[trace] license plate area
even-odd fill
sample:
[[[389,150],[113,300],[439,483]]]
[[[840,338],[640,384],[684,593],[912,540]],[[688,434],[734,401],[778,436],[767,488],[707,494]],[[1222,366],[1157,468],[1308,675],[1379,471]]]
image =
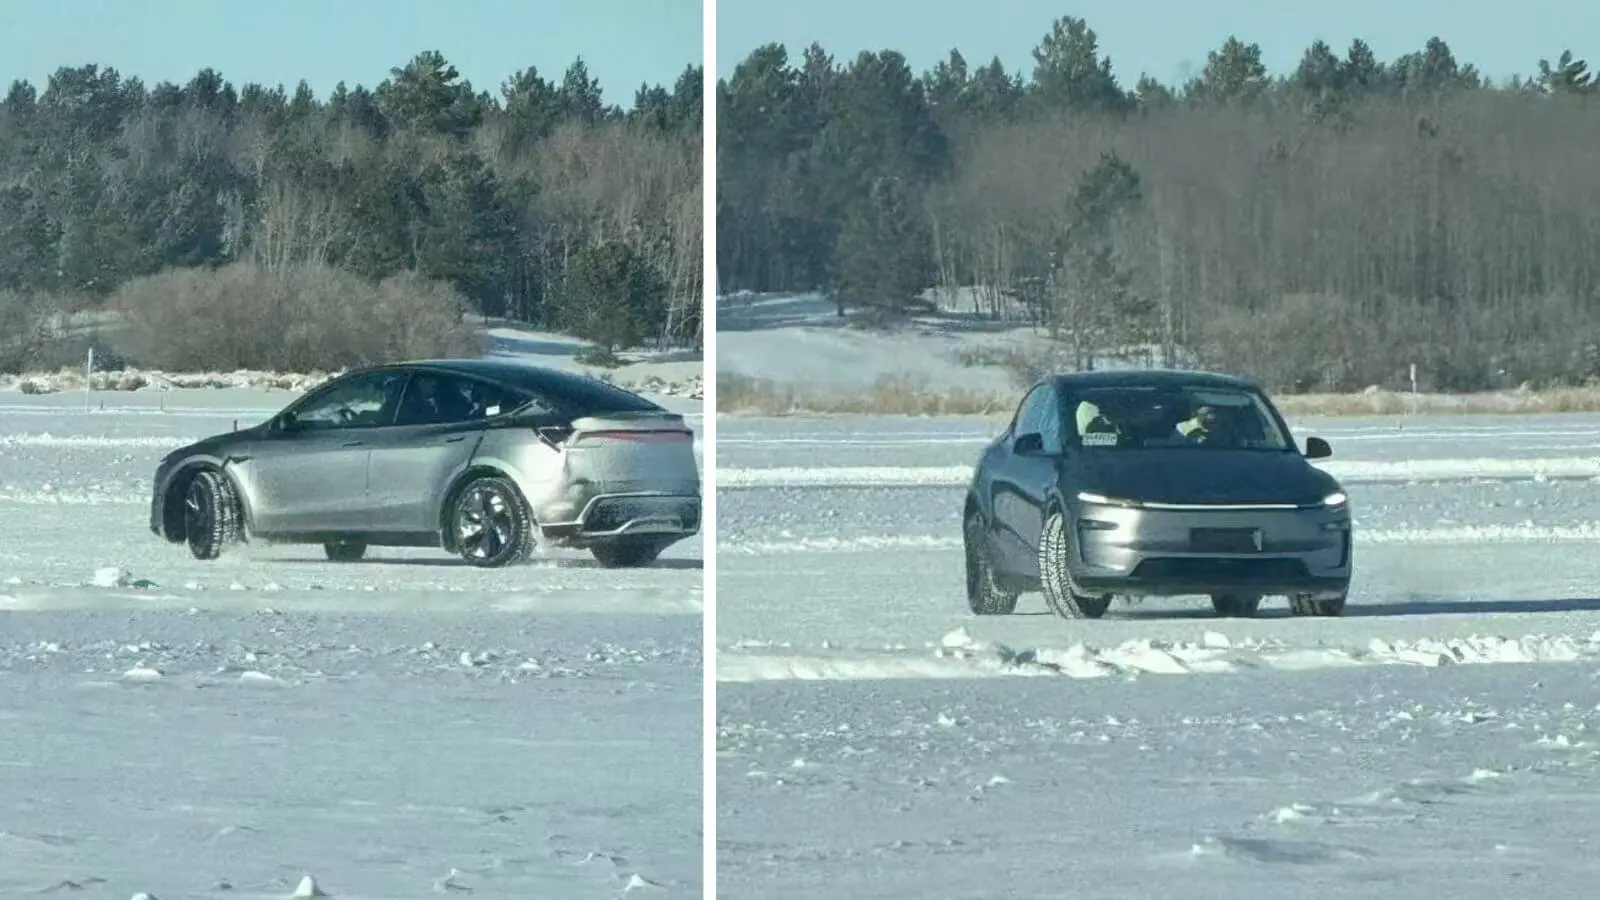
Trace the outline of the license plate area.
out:
[[[1192,551],[1203,553],[1257,553],[1263,549],[1263,539],[1261,530],[1257,528],[1192,528],[1190,532],[1190,546]]]

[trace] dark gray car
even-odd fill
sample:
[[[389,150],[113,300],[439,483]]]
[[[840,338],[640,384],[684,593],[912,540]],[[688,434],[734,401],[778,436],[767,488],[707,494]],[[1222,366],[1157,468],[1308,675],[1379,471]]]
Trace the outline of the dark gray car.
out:
[[[699,530],[702,497],[691,432],[681,417],[630,391],[591,378],[506,361],[440,360],[370,367],[346,373],[308,393],[261,425],[208,438],[165,456],[156,470],[149,526],[168,541],[187,544],[195,558],[214,559],[235,540],[323,544],[329,559],[352,562],[373,546],[441,547],[479,566],[496,567],[524,558],[538,541],[589,549],[603,566],[640,566]]]
[[[1336,616],[1343,612],[1353,567],[1349,500],[1335,479],[1307,461],[1332,455],[1327,441],[1311,436],[1302,455],[1281,415],[1255,383],[1237,377],[1197,372],[1132,371],[1081,373],[1049,377],[1032,386],[1005,432],[984,449],[966,495],[964,518],[968,601],[973,613],[985,615],[1013,613],[1020,591],[1041,590],[1054,613],[1070,618],[1103,616],[1113,596],[1209,595],[1218,614],[1253,616],[1265,595],[1286,595],[1295,615]]]

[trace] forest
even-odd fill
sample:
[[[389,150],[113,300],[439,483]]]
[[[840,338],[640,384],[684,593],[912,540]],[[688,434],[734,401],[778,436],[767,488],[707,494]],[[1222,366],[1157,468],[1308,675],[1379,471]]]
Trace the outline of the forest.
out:
[[[531,67],[509,75],[496,93],[476,89],[439,52],[422,52],[372,88],[340,84],[322,98],[308,86],[233,85],[208,68],[184,84],[155,84],[94,64],[60,68],[42,88],[17,80],[0,103],[0,373],[81,363],[87,343],[107,362],[181,371],[256,369],[303,371],[470,351],[482,340],[476,322],[507,320],[594,341],[600,361],[617,349],[646,345],[699,346],[702,302],[702,67],[688,64],[672,86],[641,85],[627,109],[608,101],[580,57],[556,80]]]
[[[1118,73],[1087,21],[1069,17],[1054,21],[1032,52],[1031,73],[1007,71],[999,59],[971,63],[956,50],[929,71],[916,73],[898,51],[864,52],[842,63],[815,44],[793,58],[781,44],[760,46],[717,85],[717,282],[719,292],[823,292],[865,327],[887,326],[936,306],[977,321],[1031,325],[1051,337],[1064,367],[1090,368],[1113,347],[1151,346],[1162,363],[1183,360],[1253,375],[1277,391],[1324,392],[1405,387],[1413,363],[1424,390],[1461,391],[1590,383],[1600,377],[1600,195],[1600,110],[1591,73],[1569,50],[1530,63],[1530,75],[1493,80],[1455,56],[1443,38],[1387,62],[1360,39],[1339,50],[1320,40],[1305,49],[1293,72],[1269,73],[1259,45],[1231,36],[1208,53],[1202,71],[1180,85]]]

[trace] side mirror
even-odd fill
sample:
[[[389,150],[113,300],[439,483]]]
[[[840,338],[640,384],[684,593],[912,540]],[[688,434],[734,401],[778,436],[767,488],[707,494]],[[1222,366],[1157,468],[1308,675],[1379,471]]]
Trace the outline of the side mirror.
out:
[[[279,415],[276,421],[274,430],[285,432],[292,432],[298,429],[298,421],[296,415],[293,411],[286,411]]]
[[[1313,437],[1306,438],[1305,458],[1313,460],[1329,458],[1332,454],[1331,447],[1327,441],[1319,437]]]
[[[1015,440],[1013,446],[1013,453],[1019,456],[1031,456],[1044,454],[1043,436],[1038,433],[1028,433],[1018,436]]]

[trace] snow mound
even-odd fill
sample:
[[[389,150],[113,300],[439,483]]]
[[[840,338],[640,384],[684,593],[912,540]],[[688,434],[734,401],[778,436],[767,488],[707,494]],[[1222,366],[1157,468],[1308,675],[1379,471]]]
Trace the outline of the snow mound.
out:
[[[1017,648],[975,638],[961,627],[945,635],[929,655],[895,654],[784,655],[725,652],[718,656],[717,681],[951,679],[1020,676],[1060,676],[1079,679],[1148,675],[1192,675],[1225,674],[1258,669],[1298,671],[1339,667],[1391,665],[1438,666],[1600,661],[1600,633],[1583,640],[1564,635],[1529,635],[1519,638],[1485,635],[1437,639],[1397,640],[1373,638],[1363,647],[1343,646],[1294,647],[1275,640],[1237,639],[1209,630],[1199,642],[1136,639],[1103,648],[1081,641],[1062,647]]]

